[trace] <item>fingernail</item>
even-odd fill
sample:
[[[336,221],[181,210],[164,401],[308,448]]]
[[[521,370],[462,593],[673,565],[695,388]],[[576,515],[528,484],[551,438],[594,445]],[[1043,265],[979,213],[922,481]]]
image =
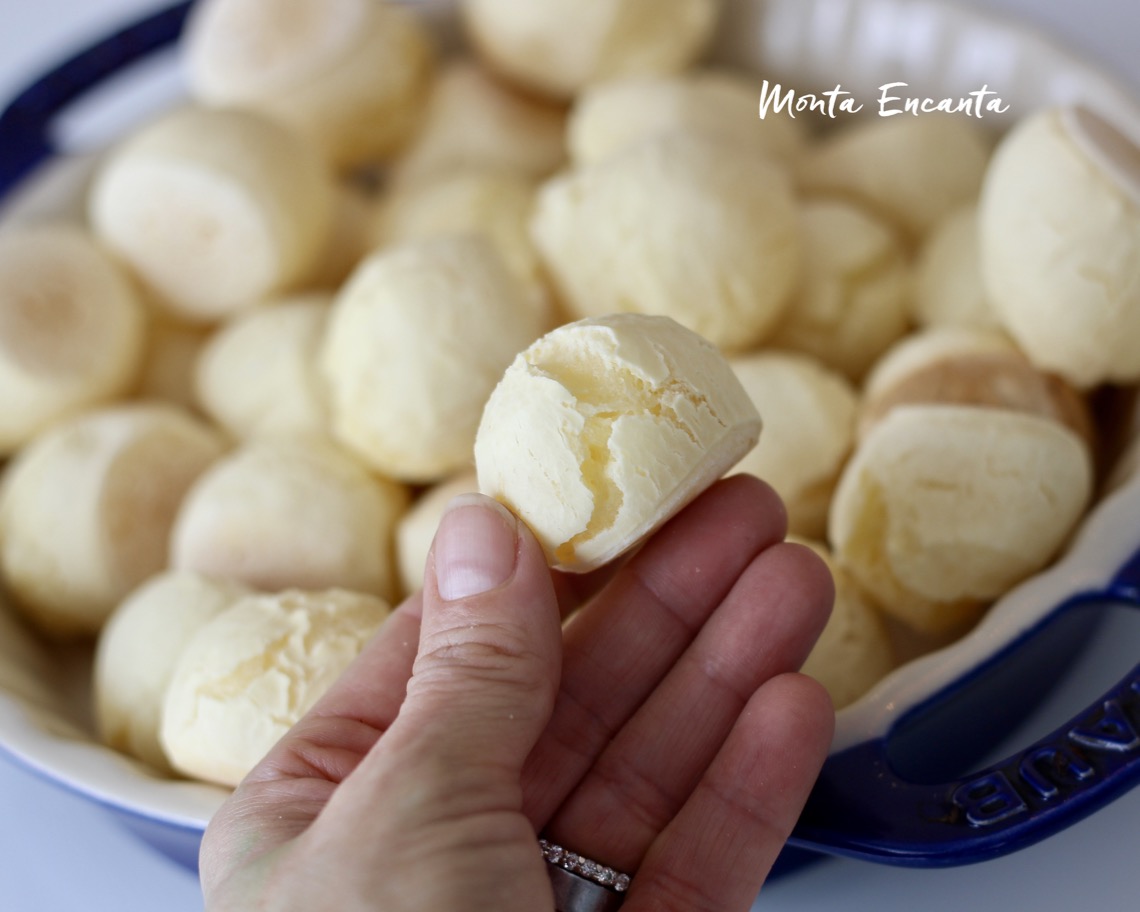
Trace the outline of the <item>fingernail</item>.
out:
[[[513,575],[517,559],[518,529],[516,518],[499,503],[477,494],[464,494],[452,500],[442,518],[435,540],[433,552],[437,591],[443,600],[450,601],[471,597],[500,587]]]

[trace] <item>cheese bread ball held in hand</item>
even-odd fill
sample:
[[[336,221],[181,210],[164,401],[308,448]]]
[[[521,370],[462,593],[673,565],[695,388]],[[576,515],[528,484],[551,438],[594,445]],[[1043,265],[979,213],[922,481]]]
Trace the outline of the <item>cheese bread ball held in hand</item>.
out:
[[[759,444],[736,465],[734,472],[750,473],[770,483],[787,506],[789,530],[804,536],[821,538],[826,534],[827,513],[831,495],[843,464],[853,445],[858,399],[856,391],[844,377],[807,356],[773,351],[731,358],[731,367],[764,420],[765,430]]]
[[[143,305],[127,274],[80,228],[56,223],[29,227],[13,227],[0,236],[0,456],[13,452],[52,422],[123,394],[135,379],[143,357],[146,319]]]
[[[884,610],[918,631],[932,634],[959,628],[978,617],[985,605],[1045,565],[1065,541],[1085,510],[1092,490],[1093,468],[1087,447],[1078,436],[1052,419],[994,408],[942,405],[909,405],[896,407],[871,429],[847,465],[834,495],[828,535],[839,561]]]
[[[160,739],[171,764],[182,774],[234,787],[295,722],[301,718],[345,670],[390,613],[390,605],[377,597],[333,589],[322,592],[289,591],[270,595],[252,595],[237,601],[200,628],[187,644],[174,669],[163,704]]]
[[[666,317],[620,314],[568,324],[546,335],[516,358],[487,402],[474,449],[480,490],[503,503],[532,528],[553,567],[574,572],[587,572],[624,553],[664,523],[742,458],[757,442],[762,424],[755,408],[725,358],[713,345]]]
[[[1022,121],[1004,139],[987,174],[979,213],[983,280],[1001,322],[1037,366],[1062,375],[1083,389],[1106,382],[1127,383],[1140,379],[1140,245],[1140,149],[1099,116],[1082,109],[1048,110]]]
[[[1092,448],[1095,434],[1089,407],[1084,398],[1061,378],[1038,370],[1003,332],[996,330],[936,327],[909,336],[887,353],[877,364],[865,383],[859,423],[860,438],[891,409],[903,404],[950,404],[984,406],[1024,412],[1050,418],[1068,427]]]
[[[597,164],[549,181],[541,190],[532,229],[537,245],[569,311],[579,318],[626,312],[668,316],[726,350],[746,350],[766,340],[787,308],[800,273],[800,233],[790,177],[781,167],[730,144],[704,137],[669,134],[648,140]]]
[[[890,227],[861,206],[839,201],[821,200],[805,202],[800,213],[805,265],[803,281],[771,341],[773,345],[810,354],[852,380],[859,381],[875,360],[908,331],[912,275],[904,251]]]
[[[497,0],[464,0],[462,8],[469,38],[488,64],[525,88],[559,98],[569,98],[591,83],[620,76],[680,72],[699,56],[713,34],[722,0]]]
[[[990,151],[984,135],[968,119],[952,116],[902,116],[871,119],[840,130],[808,152],[797,173],[801,188],[807,193],[836,196],[858,201],[899,228],[909,239],[918,241],[949,212],[976,199],[981,188]]]
[[[542,332],[538,316],[525,291],[488,240],[473,235],[412,242],[378,252],[362,263],[335,301],[319,360],[330,394],[333,435],[375,470],[408,483],[430,483],[469,465],[482,406],[507,364]]]
[[[434,67],[434,54],[429,37],[414,11],[393,3],[359,0],[206,0],[196,5],[189,21],[185,48],[189,83],[193,96],[209,105],[255,109],[301,133],[335,165],[350,166],[389,156],[405,142],[415,127]]]
[[[407,506],[408,493],[402,486],[374,476],[351,457],[321,439],[279,437],[252,441],[222,460],[201,477],[188,494],[177,517],[171,541],[171,567],[236,580],[261,590],[345,588],[389,598],[395,584],[392,537],[397,520]]]
[[[267,435],[318,436],[328,434],[328,409],[317,365],[317,356],[326,325],[332,299],[330,295],[314,294],[275,301],[237,316],[219,328],[202,351],[196,365],[196,391],[202,410],[238,440]]]
[[[450,64],[435,81],[424,115],[423,123],[410,144],[394,164],[391,175],[392,183],[398,186],[457,170],[473,168],[500,168],[535,178],[547,177],[561,167],[566,158],[565,141],[566,112],[564,108],[521,94],[493,77],[473,62],[461,59]]]
[[[426,561],[441,519],[450,501],[461,494],[477,492],[479,488],[476,473],[472,469],[440,483],[425,491],[400,520],[396,532],[397,554],[400,577],[404,592],[409,593],[422,589]]]
[[[862,696],[891,671],[895,664],[890,633],[879,611],[846,571],[822,543],[790,536],[789,540],[810,547],[826,563],[834,581],[835,599],[829,620],[808,658],[800,670],[819,681],[828,691],[836,710],[844,708]]]
[[[960,326],[978,328],[997,328],[999,322],[984,285],[981,272],[981,256],[977,204],[970,203],[953,211],[936,224],[921,247],[916,261],[912,317],[919,326]]]
[[[323,162],[307,142],[271,120],[246,111],[183,109],[147,125],[112,152],[95,179],[90,198],[90,219],[97,235],[132,268],[161,306],[185,321],[212,322],[292,287],[306,277],[324,246],[334,203],[334,184]]]
[[[99,736],[107,745],[142,760],[158,771],[173,773],[159,740],[160,718],[166,690],[177,660],[194,632],[250,591],[235,583],[188,573],[167,572],[149,579],[117,607],[100,633],[96,652],[94,676],[94,706]]]
[[[52,427],[27,446],[9,469],[0,492],[0,564],[7,587],[28,617],[49,633],[88,634],[96,632],[116,605],[136,586],[165,566],[170,528],[187,489],[224,451],[220,435],[182,410],[170,405],[138,404],[95,410]]]
[[[570,117],[568,133],[569,155],[576,166],[590,165],[645,139],[664,132],[697,134],[741,146],[755,154],[791,164],[806,142],[799,123],[791,117],[772,113],[764,119],[757,117],[757,99],[760,94],[760,82],[729,71],[703,70],[679,75],[632,77],[597,84],[584,92],[577,101]]]
[[[438,174],[396,189],[385,201],[378,214],[374,231],[375,247],[411,241],[457,235],[478,235],[491,242],[503,258],[504,263],[526,288],[544,329],[553,327],[553,309],[540,261],[529,231],[536,198],[536,182],[521,172],[499,168],[465,168]]]

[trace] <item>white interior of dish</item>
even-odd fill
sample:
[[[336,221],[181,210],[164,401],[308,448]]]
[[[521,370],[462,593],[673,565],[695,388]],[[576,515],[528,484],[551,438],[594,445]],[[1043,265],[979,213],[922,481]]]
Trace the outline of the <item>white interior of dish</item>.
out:
[[[713,58],[804,89],[830,89],[839,84],[862,97],[875,98],[884,83],[906,82],[913,93],[932,98],[958,97],[989,84],[1011,107],[1003,126],[1046,105],[1079,104],[1119,121],[1140,124],[1133,101],[1114,82],[1039,35],[974,12],[919,0],[729,0]],[[95,800],[178,825],[202,828],[225,796],[225,790],[202,784],[167,780],[95,741],[88,706],[89,650],[75,649],[48,655],[0,606],[0,746],[27,766]],[[1140,544],[1140,476],[1133,476],[1093,512],[1066,557],[1001,600],[973,632],[950,646],[900,667],[859,701],[839,713],[835,751],[886,732],[897,719],[1035,625],[1071,593],[1101,588]],[[124,131],[142,116],[178,98],[177,66],[166,54],[162,63],[136,70],[145,87],[124,79],[121,94],[104,92],[59,124],[61,146],[76,153],[59,159],[12,198],[1,213],[3,220],[77,216],[97,145]],[[454,4],[433,0],[422,7],[449,47],[455,42]]]

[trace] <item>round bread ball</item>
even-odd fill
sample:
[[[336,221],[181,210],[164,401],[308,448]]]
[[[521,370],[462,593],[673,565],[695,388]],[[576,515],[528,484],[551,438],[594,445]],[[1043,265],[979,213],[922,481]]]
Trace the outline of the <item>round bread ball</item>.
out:
[[[210,323],[298,285],[306,277],[324,248],[334,206],[334,185],[326,167],[310,145],[283,126],[249,111],[182,109],[150,123],[113,150],[94,180],[88,209],[95,234],[131,267],[159,305],[184,322]]]
[[[759,81],[730,71],[702,70],[679,75],[631,77],[600,83],[586,90],[578,99],[570,117],[567,140],[572,161],[577,167],[593,164],[657,134],[671,132],[702,135],[716,140],[736,144],[758,156],[772,158],[789,166],[803,150],[806,140],[798,122],[791,117],[774,114],[762,119],[757,116],[757,100],[761,94]]]
[[[828,534],[838,560],[884,611],[923,633],[935,634],[974,622],[987,604],[1048,563],[1080,520],[1092,494],[1093,468],[1087,448],[1078,436],[1052,419],[1000,409],[945,405],[909,405],[896,407],[871,429],[847,465],[835,491]]]
[[[988,172],[979,211],[983,280],[1001,322],[1035,364],[1085,389],[1107,382],[1130,383],[1140,378],[1140,267],[1140,151],[1101,118],[1083,109],[1048,110],[1020,122],[1003,141]]]
[[[541,189],[532,231],[540,252],[569,312],[579,318],[623,312],[668,316],[726,350],[746,350],[766,340],[788,307],[799,276],[801,249],[797,212],[789,175],[780,167],[729,144],[701,137],[670,134],[645,141],[594,166],[550,181]]]
[[[411,593],[422,589],[426,562],[441,519],[450,501],[459,495],[479,491],[477,474],[471,469],[434,486],[423,493],[401,519],[396,530],[397,557],[401,582],[405,593]]]
[[[185,41],[188,81],[193,96],[210,106],[251,108],[271,117],[301,134],[337,166],[348,167],[390,156],[406,142],[416,125],[435,65],[431,40],[415,12],[398,4],[368,0],[291,0],[287,3],[258,0],[204,0],[193,7]]]
[[[758,445],[735,466],[734,473],[750,473],[770,483],[787,507],[789,531],[802,536],[818,538],[825,536],[831,495],[841,469],[853,446],[858,395],[847,379],[807,356],[772,351],[731,358],[730,364],[764,421],[765,431]]]
[[[163,704],[160,733],[161,744],[174,768],[185,775],[227,786],[236,786],[288,730],[316,703],[361,651],[390,612],[389,604],[373,596],[335,590],[323,592],[289,591],[277,594],[251,595],[235,602],[199,629],[187,643],[174,668]]]
[[[487,239],[460,235],[416,242],[380,251],[365,261],[335,300],[319,362],[330,393],[333,434],[377,472],[411,483],[431,483],[469,465],[482,406],[510,361],[542,332],[538,317],[524,290]]]
[[[526,289],[543,328],[553,328],[553,307],[529,228],[534,209],[537,189],[535,181],[519,172],[495,168],[472,168],[449,171],[397,189],[386,200],[379,213],[374,233],[376,247],[456,235],[477,235],[489,241],[501,255],[504,263]]]
[[[991,407],[1035,414],[1057,421],[1077,434],[1093,451],[1096,433],[1088,404],[1080,393],[1060,378],[1037,370],[1005,334],[997,330],[937,327],[909,336],[887,353],[877,364],[865,383],[859,425],[860,439],[890,410],[903,404],[953,404]]]
[[[545,178],[562,166],[566,158],[565,139],[566,117],[565,109],[519,93],[493,77],[471,61],[460,59],[448,65],[435,82],[425,110],[423,123],[392,169],[392,183],[400,186],[456,170],[497,168],[537,179]]]
[[[574,572],[587,572],[621,555],[665,522],[744,456],[758,441],[761,420],[724,356],[710,343],[666,317],[620,314],[569,324],[547,334],[515,359],[488,400],[474,447],[480,491],[502,502],[531,527],[553,567]]]
[[[53,422],[112,399],[124,393],[135,379],[143,357],[146,325],[145,309],[127,274],[82,229],[57,223],[25,227],[10,227],[0,237],[0,457],[12,453]]]
[[[281,437],[250,441],[209,469],[190,490],[178,514],[171,540],[171,567],[238,581],[260,590],[346,588],[387,598],[394,594],[393,535],[398,518],[406,508],[409,497],[405,487],[369,474],[357,461],[321,439]]]
[[[918,241],[951,211],[978,198],[991,150],[982,132],[965,118],[948,116],[898,116],[870,119],[841,129],[808,152],[797,174],[801,188],[810,194],[836,196],[857,201],[887,220],[911,240]]]
[[[880,612],[858,586],[847,571],[837,563],[827,547],[820,542],[790,536],[789,540],[809,547],[823,559],[831,572],[835,588],[835,598],[830,619],[800,671],[822,683],[831,697],[835,709],[839,710],[854,703],[890,672],[896,665],[889,631]]]
[[[317,294],[288,298],[238,315],[219,328],[202,351],[195,367],[196,396],[204,412],[239,441],[259,436],[320,436],[328,434],[328,404],[316,361],[331,307],[331,295]]]
[[[679,72],[693,62],[705,48],[715,28],[720,8],[720,0],[574,0],[464,0],[462,8],[468,36],[490,66],[528,89],[559,98],[569,98],[591,83],[619,76]]]
[[[140,759],[159,772],[174,773],[159,742],[161,709],[174,666],[189,640],[204,624],[250,592],[234,582],[206,578],[196,574],[170,572],[156,575],[130,594],[114,611],[100,633],[96,652],[93,685],[96,722],[101,740],[110,747]]]
[[[810,354],[855,382],[861,379],[874,362],[908,331],[912,276],[907,258],[893,231],[864,208],[841,201],[821,200],[803,203],[800,218],[805,267],[803,280],[770,344]]]
[[[215,431],[172,405],[133,404],[92,411],[51,427],[25,448],[6,473],[0,495],[0,570],[16,603],[42,630],[59,635],[95,634],[111,612],[136,586],[165,567],[171,525],[187,489],[223,453],[223,442]]]
[[[959,326],[977,328],[997,328],[1000,324],[982,281],[979,229],[976,203],[970,203],[951,212],[935,225],[921,247],[916,263],[912,317],[918,326]]]

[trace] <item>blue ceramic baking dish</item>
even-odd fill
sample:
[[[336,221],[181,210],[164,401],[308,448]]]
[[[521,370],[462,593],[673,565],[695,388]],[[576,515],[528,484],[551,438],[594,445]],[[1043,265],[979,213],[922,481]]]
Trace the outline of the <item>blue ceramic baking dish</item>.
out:
[[[948,866],[990,859],[1047,837],[1100,807],[1140,781],[1140,666],[1121,670],[1120,682],[1047,735],[978,770],[976,764],[1039,700],[1095,627],[1099,607],[1140,603],[1140,476],[1122,469],[1062,559],[1000,600],[975,630],[958,642],[901,667],[862,699],[839,713],[836,742],[783,860],[784,867],[823,852],[909,866]],[[996,60],[1018,89],[1020,108],[1090,99],[1130,109],[1132,101],[1104,76],[1034,34],[950,6],[901,0],[730,0],[716,54],[726,62],[756,67],[804,85],[873,85],[886,71],[928,86],[933,98],[984,75]],[[0,614],[0,748],[21,764],[105,807],[145,841],[188,867],[194,867],[203,826],[226,793],[212,786],[164,779],[95,743],[85,708],[68,701],[69,681],[88,672],[81,659],[65,670]],[[191,4],[181,2],[113,33],[28,85],[0,115],[0,202],[22,196],[27,186],[49,180],[54,163],[70,157],[58,138],[59,119],[70,107],[138,62],[169,48],[180,35]],[[432,17],[446,26],[453,4],[432,3]]]

